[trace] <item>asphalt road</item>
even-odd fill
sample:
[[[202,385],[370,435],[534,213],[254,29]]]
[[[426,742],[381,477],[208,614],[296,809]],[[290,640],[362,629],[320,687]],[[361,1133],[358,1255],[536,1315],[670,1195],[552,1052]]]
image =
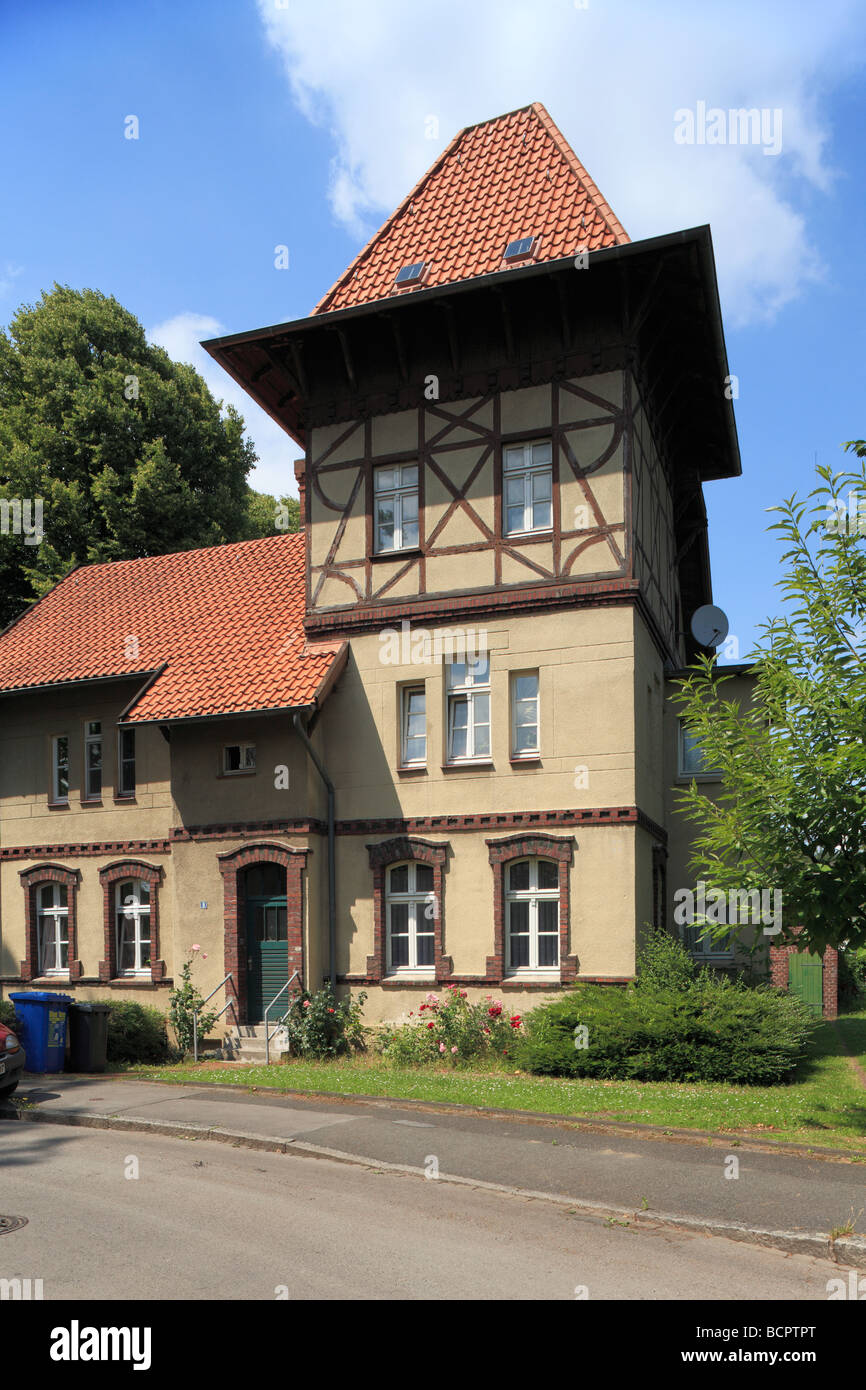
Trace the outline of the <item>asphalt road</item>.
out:
[[[255,1094],[228,1088],[169,1085],[106,1077],[49,1077],[24,1081],[19,1092],[38,1108],[219,1127],[283,1140],[309,1143],[376,1161],[423,1168],[432,1154],[442,1173],[622,1208],[738,1223],[775,1230],[828,1232],[854,1218],[856,1231],[863,1234],[866,1203],[866,1163],[843,1163],[702,1140],[679,1142],[588,1130],[565,1123],[552,1125],[462,1111],[414,1108],[396,1102],[368,1105],[349,1098],[305,1099],[261,1091]],[[12,1126],[0,1122],[0,1159],[6,1130]]]
[[[33,1124],[0,1125],[0,1211],[29,1218],[27,1226],[0,1236],[0,1279],[41,1278],[45,1300],[74,1299],[416,1300],[574,1300],[581,1289],[589,1300],[690,1298],[740,1302],[780,1299],[823,1301],[839,1267],[824,1260],[668,1230],[635,1230],[539,1201],[307,1157],[263,1153],[201,1141]]]

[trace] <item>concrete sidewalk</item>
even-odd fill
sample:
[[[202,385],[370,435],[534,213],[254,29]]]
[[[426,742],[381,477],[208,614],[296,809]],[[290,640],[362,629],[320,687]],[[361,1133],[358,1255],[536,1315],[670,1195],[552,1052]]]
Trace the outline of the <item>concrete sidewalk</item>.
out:
[[[830,1237],[853,1219],[857,1233],[866,1229],[866,1163],[833,1161],[754,1149],[723,1138],[686,1141],[594,1132],[565,1119],[518,1117],[393,1101],[338,1097],[309,1099],[219,1086],[170,1085],[109,1076],[24,1078],[18,1096],[33,1105],[16,1112],[10,1104],[0,1105],[2,1118],[131,1130],[222,1142],[359,1164],[525,1194],[582,1208],[634,1226],[673,1225],[807,1254],[835,1257],[840,1263],[866,1268],[866,1238],[861,1235]],[[5,1125],[0,1125],[0,1163],[2,1159]]]

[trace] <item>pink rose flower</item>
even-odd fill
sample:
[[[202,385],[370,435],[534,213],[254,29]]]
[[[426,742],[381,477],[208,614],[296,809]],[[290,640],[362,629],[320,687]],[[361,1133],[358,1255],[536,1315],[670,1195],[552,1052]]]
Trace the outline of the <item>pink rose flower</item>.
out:
[[[457,1053],[459,1051],[458,1050],[457,1046],[452,1046],[451,1051],[452,1055]]]
[[[191,948],[192,952],[197,952],[201,949],[199,944],[193,944]]]
[[[445,1045],[442,1041],[441,1043],[440,1041],[439,1048],[440,1053],[444,1053],[445,1051]]]

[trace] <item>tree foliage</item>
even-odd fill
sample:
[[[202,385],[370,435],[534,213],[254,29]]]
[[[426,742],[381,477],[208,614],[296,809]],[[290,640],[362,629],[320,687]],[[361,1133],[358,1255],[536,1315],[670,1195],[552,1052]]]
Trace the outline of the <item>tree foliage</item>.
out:
[[[193,366],[173,362],[163,348],[147,342],[141,323],[111,296],[57,285],[34,306],[22,306],[0,338],[0,499],[42,499],[44,536],[39,544],[27,543],[8,521],[0,538],[0,626],[12,619],[28,601],[43,594],[76,565],[183,550],[273,533],[276,500],[254,492],[246,481],[256,457],[241,416],[231,405],[223,410]]]
[[[866,463],[837,472],[818,467],[818,484],[802,501],[794,494],[774,510],[780,517],[770,528],[784,541],[783,614],[764,624],[750,661],[754,678],[754,701],[746,706],[725,697],[728,678],[709,656],[698,661],[674,697],[708,764],[721,770],[722,793],[710,798],[694,782],[680,793],[680,808],[697,826],[692,867],[712,889],[780,889],[783,896],[783,927],[774,944],[794,941],[791,928],[801,926],[800,946],[819,953],[828,945],[866,945]],[[866,459],[866,441],[853,441],[844,447],[861,460]],[[720,926],[707,934],[720,937],[728,928]]]

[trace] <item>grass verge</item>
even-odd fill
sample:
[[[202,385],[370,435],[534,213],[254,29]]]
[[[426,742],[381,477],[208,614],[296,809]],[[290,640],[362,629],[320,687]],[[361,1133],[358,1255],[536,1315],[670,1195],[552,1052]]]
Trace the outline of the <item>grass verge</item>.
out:
[[[703,1083],[646,1083],[537,1077],[506,1070],[439,1067],[396,1069],[374,1053],[332,1061],[292,1060],[277,1066],[246,1067],[211,1062],[160,1067],[125,1067],[125,1073],[173,1083],[208,1081],[279,1091],[318,1091],[341,1095],[367,1095],[552,1113],[567,1116],[648,1124],[681,1129],[693,1128],[823,1147],[846,1148],[866,1155],[866,1090],[852,1069],[838,1033],[828,1021],[818,1027],[807,1055],[790,1084],[771,1087],[753,1087]],[[866,1061],[866,1011],[842,1016],[838,1022],[852,1051]]]

